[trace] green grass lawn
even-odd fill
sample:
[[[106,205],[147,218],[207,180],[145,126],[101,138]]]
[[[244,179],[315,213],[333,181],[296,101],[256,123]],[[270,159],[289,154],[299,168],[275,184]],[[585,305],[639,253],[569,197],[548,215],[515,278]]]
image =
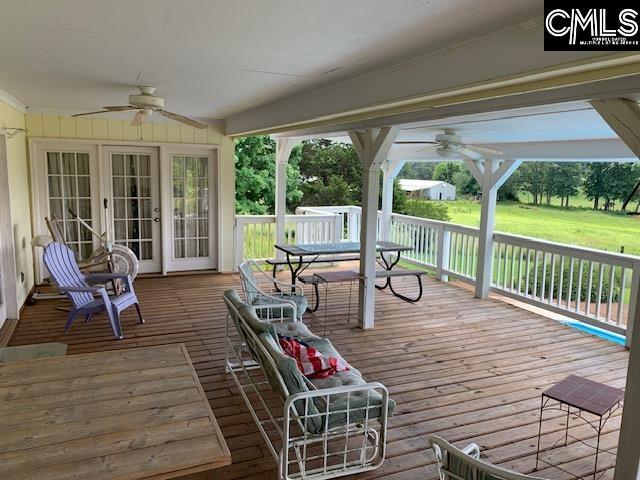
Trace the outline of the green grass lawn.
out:
[[[523,235],[563,243],[619,252],[622,246],[626,254],[640,255],[640,218],[613,212],[595,211],[585,208],[562,208],[558,206],[536,206],[513,202],[498,202],[496,214],[496,231]],[[478,227],[480,215],[480,203],[468,200],[458,200],[447,203],[452,222]],[[578,204],[590,205],[588,199],[576,199]]]

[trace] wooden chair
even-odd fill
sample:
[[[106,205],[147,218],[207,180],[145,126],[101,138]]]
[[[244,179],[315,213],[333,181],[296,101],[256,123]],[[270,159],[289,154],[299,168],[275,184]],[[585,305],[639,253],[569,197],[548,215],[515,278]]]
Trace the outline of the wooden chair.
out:
[[[503,468],[493,465],[480,459],[480,447],[475,444],[471,444],[463,449],[459,449],[438,436],[430,436],[429,441],[431,446],[434,451],[438,466],[440,480],[546,480],[541,478],[522,474]]]
[[[59,290],[67,296],[73,305],[68,317],[64,331],[66,334],[77,315],[84,315],[85,321],[89,321],[94,314],[106,310],[114,334],[117,339],[123,338],[120,322],[120,312],[132,305],[136,307],[140,323],[144,323],[138,300],[134,291],[132,281],[128,275],[104,273],[84,274],[80,271],[73,251],[62,243],[53,242],[44,249],[44,262]],[[115,280],[121,280],[125,287],[123,292],[117,295],[109,296],[105,287],[90,286],[89,282],[105,282]]]

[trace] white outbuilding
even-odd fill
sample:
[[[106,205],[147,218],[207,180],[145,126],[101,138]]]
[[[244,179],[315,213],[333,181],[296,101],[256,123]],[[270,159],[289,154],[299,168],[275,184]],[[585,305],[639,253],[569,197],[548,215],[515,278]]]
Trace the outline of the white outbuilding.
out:
[[[456,200],[456,186],[445,181],[435,180],[401,179],[399,179],[399,183],[400,189],[412,195],[423,197],[432,200]]]

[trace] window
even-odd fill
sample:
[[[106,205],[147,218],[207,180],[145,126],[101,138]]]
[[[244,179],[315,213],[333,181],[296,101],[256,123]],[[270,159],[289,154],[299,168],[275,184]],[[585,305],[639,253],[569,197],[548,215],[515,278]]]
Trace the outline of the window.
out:
[[[47,152],[47,173],[49,208],[49,217],[61,222],[66,243],[83,259],[88,258],[93,248],[93,242],[92,233],[72,216],[72,211],[90,225],[92,224],[91,193],[91,188],[89,164],[89,154],[81,152]]]
[[[173,216],[174,259],[188,258],[209,257],[209,195],[208,186],[209,170],[209,158],[205,156],[172,155]]]

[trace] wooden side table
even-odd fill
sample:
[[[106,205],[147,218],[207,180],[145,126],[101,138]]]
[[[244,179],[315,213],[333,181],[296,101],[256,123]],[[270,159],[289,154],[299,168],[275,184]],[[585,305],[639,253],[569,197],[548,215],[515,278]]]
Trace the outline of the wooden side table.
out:
[[[569,430],[569,419],[573,408],[578,417],[583,420],[597,432],[596,452],[593,478],[596,478],[601,433],[607,421],[615,411],[622,407],[624,395],[624,390],[616,388],[576,375],[571,375],[543,392],[541,396],[539,427],[536,457],[536,471],[540,461],[552,467],[557,467],[540,458],[541,431],[544,411],[551,410],[559,410],[567,413],[564,446],[568,444]],[[585,412],[597,417],[597,421],[592,421],[584,416]],[[578,440],[587,445],[584,441]]]

